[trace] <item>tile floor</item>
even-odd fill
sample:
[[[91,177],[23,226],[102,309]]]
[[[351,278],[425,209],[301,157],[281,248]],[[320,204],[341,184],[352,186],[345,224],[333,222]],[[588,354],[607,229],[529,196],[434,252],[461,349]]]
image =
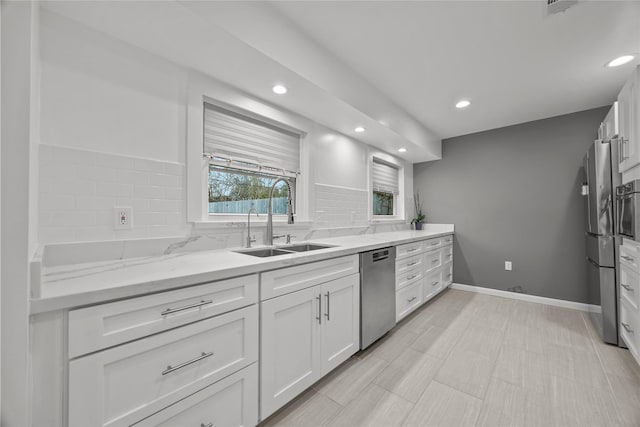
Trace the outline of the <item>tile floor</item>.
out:
[[[303,426],[566,426],[640,426],[640,370],[628,351],[602,343],[597,337],[586,312],[449,289],[401,322],[385,337],[368,349],[356,355],[263,423],[260,427]]]

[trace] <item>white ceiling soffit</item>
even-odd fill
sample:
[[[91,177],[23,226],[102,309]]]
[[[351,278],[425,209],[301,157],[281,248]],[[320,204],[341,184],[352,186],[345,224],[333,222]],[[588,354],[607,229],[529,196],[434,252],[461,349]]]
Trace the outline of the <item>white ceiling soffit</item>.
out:
[[[441,155],[441,143],[440,139],[372,86],[363,81],[356,74],[316,43],[289,26],[287,19],[269,5],[259,2],[179,2],[173,1],[153,2],[135,1],[117,2],[103,1],[83,2],[50,1],[40,3],[45,10],[58,14],[184,66],[221,80],[270,103],[277,105],[412,162],[418,162],[438,159]],[[274,95],[270,88],[277,82],[283,82],[290,90],[286,96]],[[368,130],[356,136],[353,129],[360,124]],[[401,146],[409,150],[403,154],[396,153]]]
[[[639,61],[614,69],[604,68],[606,62],[625,53],[640,53],[640,1],[577,1],[562,13],[548,14],[546,0],[531,1],[335,1],[273,2],[277,8],[333,54],[441,137],[445,138],[588,109],[612,103],[633,68]],[[456,110],[454,103],[463,98],[471,99],[472,105],[464,110]]]

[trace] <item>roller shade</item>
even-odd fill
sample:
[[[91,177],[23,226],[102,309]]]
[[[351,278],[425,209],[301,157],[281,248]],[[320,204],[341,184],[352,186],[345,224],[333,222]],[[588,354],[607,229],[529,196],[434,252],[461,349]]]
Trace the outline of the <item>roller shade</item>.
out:
[[[395,194],[399,194],[399,169],[381,160],[374,157],[372,167],[372,172],[373,190],[376,191]]]
[[[239,169],[246,169],[252,166],[264,173],[279,175],[294,175],[300,172],[300,135],[231,111],[209,103],[204,102],[204,142],[203,153],[215,163],[223,162],[230,167],[237,165]]]

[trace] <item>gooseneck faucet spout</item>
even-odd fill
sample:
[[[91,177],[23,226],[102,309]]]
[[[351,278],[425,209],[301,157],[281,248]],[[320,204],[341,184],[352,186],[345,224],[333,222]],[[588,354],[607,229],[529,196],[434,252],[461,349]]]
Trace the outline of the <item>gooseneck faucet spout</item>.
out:
[[[267,212],[267,219],[266,244],[270,246],[273,245],[273,223],[272,225],[273,218],[272,205],[275,188],[278,183],[283,182],[286,184],[287,192],[287,210],[288,224],[294,224],[294,220],[292,204],[292,194],[290,182],[286,178],[280,177],[276,179],[271,188],[269,195],[268,207]]]

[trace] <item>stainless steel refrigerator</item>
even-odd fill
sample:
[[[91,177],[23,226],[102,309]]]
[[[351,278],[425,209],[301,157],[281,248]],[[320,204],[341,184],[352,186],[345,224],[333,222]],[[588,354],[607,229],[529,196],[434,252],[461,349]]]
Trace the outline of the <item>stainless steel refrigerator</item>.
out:
[[[617,315],[618,311],[617,302],[617,254],[619,245],[615,233],[616,212],[615,189],[621,182],[621,176],[618,172],[618,147],[616,138],[609,140],[596,140],[590,147],[584,159],[585,178],[582,193],[585,197],[586,221],[585,227],[589,299],[589,303],[597,306],[597,310],[590,313],[593,323],[605,342],[618,345],[619,341]]]

